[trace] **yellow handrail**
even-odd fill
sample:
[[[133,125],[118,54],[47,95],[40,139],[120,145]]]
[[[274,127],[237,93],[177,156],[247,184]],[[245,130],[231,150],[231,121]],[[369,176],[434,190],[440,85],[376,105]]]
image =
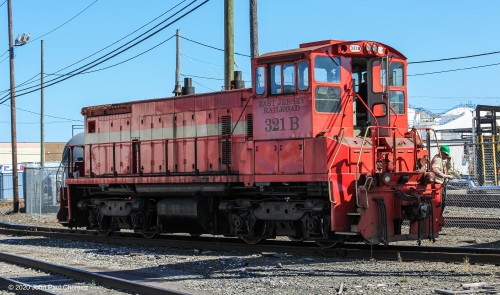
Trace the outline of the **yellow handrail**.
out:
[[[480,140],[482,156],[482,160],[483,174],[483,185],[486,184],[486,173],[485,156],[484,143],[484,139],[483,135],[480,135]]]
[[[496,145],[494,144],[495,142],[495,135],[492,135],[492,150],[494,171],[493,172],[495,181],[495,185],[498,185],[497,166],[496,161]]]

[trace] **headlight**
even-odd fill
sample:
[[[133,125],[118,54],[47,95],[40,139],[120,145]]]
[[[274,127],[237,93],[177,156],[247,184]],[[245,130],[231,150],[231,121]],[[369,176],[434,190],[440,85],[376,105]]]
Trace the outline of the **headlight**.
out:
[[[369,53],[371,53],[372,48],[370,44],[368,42],[365,47],[366,47],[366,51]]]
[[[391,178],[390,174],[386,173],[383,174],[381,179],[384,184],[386,184],[390,183],[391,179]]]
[[[384,52],[384,48],[381,46],[378,47],[378,52],[379,54],[383,54]]]
[[[374,43],[372,49],[373,47],[373,52],[376,53],[378,52],[378,46],[375,44]]]

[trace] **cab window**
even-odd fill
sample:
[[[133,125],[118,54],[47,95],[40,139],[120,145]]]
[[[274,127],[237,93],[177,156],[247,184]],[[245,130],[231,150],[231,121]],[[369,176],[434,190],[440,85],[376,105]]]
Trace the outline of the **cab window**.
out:
[[[292,63],[288,64],[284,64],[283,67],[283,75],[284,89],[284,93],[295,93],[295,65]]]
[[[264,94],[265,88],[265,72],[264,67],[257,67],[255,73],[255,82],[256,94]]]
[[[390,86],[404,86],[404,67],[403,63],[397,62],[391,62],[389,67],[390,73],[390,78],[389,76],[390,82]]]
[[[340,87],[317,86],[315,90],[315,109],[317,112],[330,113],[340,113]]]
[[[276,94],[280,94],[282,93],[281,70],[281,65],[279,64],[277,65],[272,65],[271,68],[271,76],[270,74],[271,81],[270,85],[271,89],[270,93],[275,95]]]
[[[403,114],[405,113],[404,100],[404,92],[402,91],[391,91],[390,94],[390,104],[396,113],[397,114]]]
[[[338,83],[340,80],[340,62],[339,58],[327,56],[316,56],[314,60],[314,80],[317,82],[334,83]]]
[[[298,63],[298,70],[297,74],[298,80],[298,86],[299,90],[307,90],[309,86],[309,75],[308,77],[309,69],[308,62],[306,61],[302,61]]]

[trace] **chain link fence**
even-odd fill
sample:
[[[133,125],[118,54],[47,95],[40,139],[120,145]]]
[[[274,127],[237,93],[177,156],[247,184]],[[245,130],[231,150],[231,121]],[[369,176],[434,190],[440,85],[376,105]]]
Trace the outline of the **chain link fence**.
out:
[[[61,183],[61,179],[58,179],[58,175],[59,167],[46,167],[42,168],[38,167],[25,167],[26,181],[25,189],[26,193],[26,213],[31,214],[37,214],[56,213],[59,209],[59,188]]]
[[[14,195],[13,190],[13,176],[12,172],[8,172],[10,173],[0,173],[0,201],[12,201]],[[19,198],[22,199],[24,198],[25,194],[24,190],[25,176],[23,171],[19,171],[18,174],[18,182]]]
[[[449,181],[444,190],[446,194],[444,215],[445,217],[445,226],[452,227],[468,227],[484,229],[493,229],[500,230],[500,188],[499,184],[500,154],[500,143],[494,142],[484,142],[474,143],[461,141],[449,142],[441,141],[439,145],[448,145],[450,148],[450,156],[452,160],[452,168],[456,175],[456,179]],[[432,146],[430,152],[431,157],[438,153],[438,146]]]

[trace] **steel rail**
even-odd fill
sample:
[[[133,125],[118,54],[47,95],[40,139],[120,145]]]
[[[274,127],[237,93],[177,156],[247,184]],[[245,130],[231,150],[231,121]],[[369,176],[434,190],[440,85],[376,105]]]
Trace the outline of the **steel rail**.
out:
[[[73,278],[80,281],[89,282],[94,282],[105,287],[128,291],[133,293],[159,295],[184,295],[188,293],[137,283],[122,279],[106,275],[66,266],[60,265],[31,258],[8,253],[0,252],[0,260],[26,266],[46,272],[54,273]]]
[[[99,236],[91,231],[79,231],[79,233],[43,231],[39,229],[35,231],[33,226],[26,226],[31,227],[32,231],[27,231],[20,229],[10,229],[0,228],[0,233],[27,236],[49,236],[53,238],[67,239],[111,244],[130,245],[149,247],[172,247],[194,249],[205,249],[221,251],[237,251],[257,253],[272,252],[288,253],[299,255],[315,255],[351,259],[403,260],[410,261],[461,262],[467,261],[472,263],[500,265],[500,249],[469,247],[448,247],[392,245],[388,246],[359,244],[343,244],[336,248],[322,249],[312,242],[297,242],[278,240],[269,240],[257,245],[248,245],[236,238],[230,238],[209,236],[195,237],[175,235],[162,235],[157,239],[144,239],[133,233],[117,233],[107,237]]]

